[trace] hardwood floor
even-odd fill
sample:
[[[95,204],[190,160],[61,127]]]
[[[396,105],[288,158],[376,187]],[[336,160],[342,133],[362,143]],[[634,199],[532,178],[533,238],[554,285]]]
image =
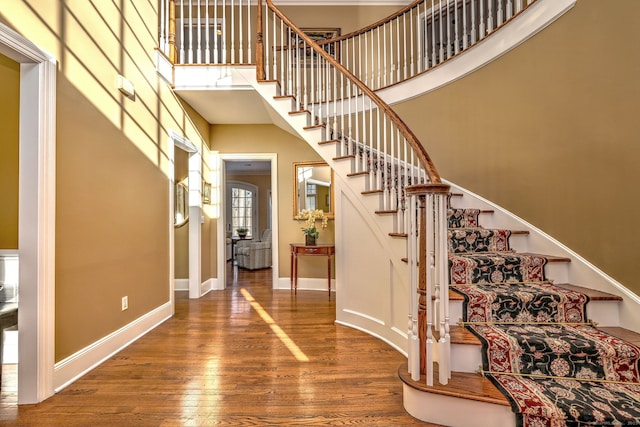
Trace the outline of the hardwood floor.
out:
[[[239,270],[236,281],[224,291],[211,292],[199,300],[189,301],[186,292],[178,292],[175,316],[48,400],[38,405],[15,406],[15,367],[5,370],[0,410],[0,425],[51,426],[179,426],[226,425],[237,426],[282,425],[304,426],[334,425],[393,426],[428,425],[412,418],[404,411],[402,403],[402,384],[397,375],[398,366],[406,361],[404,357],[388,345],[364,333],[335,324],[335,295],[328,301],[326,292],[298,291],[297,298],[288,290],[271,291],[271,269],[251,272]]]

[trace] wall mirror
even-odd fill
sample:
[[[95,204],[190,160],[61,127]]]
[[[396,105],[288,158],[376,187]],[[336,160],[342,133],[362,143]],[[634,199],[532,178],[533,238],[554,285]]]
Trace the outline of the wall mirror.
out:
[[[330,218],[334,218],[334,195],[333,172],[329,166],[325,163],[320,161],[314,162],[298,162],[293,164],[294,198],[294,217],[302,210],[320,209],[324,211],[326,216]]]

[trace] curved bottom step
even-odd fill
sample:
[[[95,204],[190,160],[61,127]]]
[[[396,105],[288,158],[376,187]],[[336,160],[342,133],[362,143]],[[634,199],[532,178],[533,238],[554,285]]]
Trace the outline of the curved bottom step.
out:
[[[398,374],[403,383],[403,404],[406,411],[412,416],[423,421],[455,427],[465,427],[473,425],[480,425],[488,427],[516,426],[516,418],[508,401],[489,380],[476,374],[453,372],[448,385],[440,385],[435,378],[433,387],[426,386],[426,381],[423,376],[419,381],[413,381],[406,367],[403,363],[398,370]]]

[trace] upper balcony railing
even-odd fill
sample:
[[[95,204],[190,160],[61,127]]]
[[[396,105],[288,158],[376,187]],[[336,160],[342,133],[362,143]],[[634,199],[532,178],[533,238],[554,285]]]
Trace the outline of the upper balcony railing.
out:
[[[251,0],[160,0],[159,17],[159,49],[175,64],[187,65],[191,64],[212,65],[251,64],[255,63],[255,40],[257,7],[251,5]]]
[[[537,0],[417,0],[385,19],[352,33],[320,43],[327,51],[341,51],[340,62],[371,88],[377,90],[403,81],[427,71],[465,51],[483,40],[535,2]]]

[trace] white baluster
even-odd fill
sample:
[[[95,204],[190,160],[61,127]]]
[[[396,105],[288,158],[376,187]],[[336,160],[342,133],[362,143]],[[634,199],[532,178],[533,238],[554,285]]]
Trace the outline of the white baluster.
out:
[[[402,80],[403,77],[407,79],[408,73],[408,67],[407,58],[411,59],[411,54],[407,55],[407,38],[406,13],[402,15],[403,33],[403,73],[402,77],[399,72],[399,80]]]
[[[415,66],[416,66],[414,57],[415,53],[414,40],[416,38],[416,34],[414,30],[414,22],[413,15],[414,9],[410,9],[409,23],[410,48],[411,55],[410,62],[410,74],[411,76],[415,75],[416,70]],[[417,7],[416,10],[417,12]]]
[[[479,9],[480,16],[479,23],[479,37],[478,39],[480,40],[484,38],[486,34],[485,19],[485,15],[484,0],[480,0]],[[492,0],[487,0],[490,1]]]
[[[497,26],[501,26],[504,21],[503,16],[503,0],[498,0],[497,17]]]
[[[383,80],[383,84],[386,88],[387,84],[387,42],[386,44],[387,36],[387,24],[384,24],[383,27]]]
[[[380,35],[381,29],[379,26],[377,29],[377,46],[378,46],[376,58],[377,58],[377,84],[376,86],[379,88],[381,87],[382,71],[382,64],[380,60],[381,56],[381,46],[382,44]]]
[[[197,36],[196,59],[196,63],[201,64],[202,62],[202,47],[201,49],[202,44],[201,17],[201,7],[200,0],[197,0],[197,23],[196,28],[197,32]]]
[[[458,0],[454,0],[454,54],[458,54],[460,49],[459,26],[460,28],[459,15],[458,4]],[[463,2],[464,4],[464,0],[462,0]]]
[[[491,33],[493,31],[494,27],[493,3],[493,0],[487,0],[488,7],[487,20],[487,33]]]
[[[508,20],[512,18],[513,16],[514,11],[513,10],[513,0],[507,0],[506,5],[506,19]]]
[[[432,48],[432,58],[431,65],[434,66],[438,63],[436,55],[436,33],[435,26],[436,28],[435,17],[435,6],[434,1],[436,0],[432,0],[432,5],[431,9],[432,13],[431,25],[432,31],[432,36],[431,40]]]
[[[252,62],[252,36],[253,30],[251,24],[251,1],[247,0],[247,58],[246,63],[248,64]]]
[[[188,39],[187,60],[190,65],[193,63],[193,28],[192,5],[192,0],[189,0],[188,3],[189,12],[188,29]]]
[[[229,36],[227,29],[228,29],[227,21],[226,16],[226,0],[222,0],[222,24],[224,29],[223,33],[223,37],[221,41],[222,47],[221,45],[222,54],[221,63],[228,63],[227,48],[227,40]],[[231,32],[231,38],[233,33],[233,26]]]
[[[230,0],[230,12],[231,16],[230,20],[231,24],[231,30],[229,35],[230,45],[230,50],[231,58],[230,63],[235,64],[235,55],[236,51],[235,42],[236,37],[235,26],[235,4],[234,0]]]
[[[222,32],[223,30],[222,26],[218,30],[218,1],[214,0],[214,38],[213,59],[213,63],[215,64],[219,63],[219,48],[218,41],[220,37],[218,31]]]
[[[447,55],[447,59],[451,58],[452,54],[451,25],[451,19],[450,14],[451,16],[450,0],[446,0],[446,9],[447,7],[446,14],[446,19],[447,23],[446,27],[447,35],[446,40],[447,38],[447,44],[446,49]]]
[[[238,33],[239,37],[238,58],[238,63],[244,63],[244,40],[243,13],[243,7],[242,0],[239,0],[238,13],[239,17],[238,18],[238,22],[239,28]]]
[[[416,9],[416,28],[418,29],[416,33],[418,54],[417,62],[417,71],[421,72],[426,69],[424,58],[424,50],[426,50],[426,18],[425,21],[425,29],[421,25],[420,11],[419,6]],[[426,1],[422,3],[426,4]],[[424,47],[422,46],[424,41]],[[413,35],[413,29],[412,32]]]
[[[468,36],[468,28],[467,7],[467,1],[463,0],[462,1],[462,6],[463,26],[462,28],[463,32],[463,36],[462,34],[463,40],[462,44],[463,46],[463,50],[465,50],[469,47],[468,44],[469,37]]]
[[[472,45],[476,43],[479,38],[478,36],[477,38],[476,25],[476,1],[478,0],[471,0],[471,43]]]
[[[437,239],[436,259],[437,263],[437,278],[439,285],[440,294],[438,298],[440,302],[439,313],[440,328],[439,353],[439,383],[445,385],[451,377],[451,363],[449,318],[448,281],[448,276],[447,272],[448,266],[447,253],[448,249],[447,234],[446,203],[446,195],[438,193],[435,197],[435,207],[436,211],[434,216],[436,219],[435,228],[438,232]]]
[[[429,193],[426,197],[426,224],[421,226],[421,230],[426,230],[427,234],[426,239],[426,248],[427,252],[426,257],[427,264],[426,273],[426,292],[425,296],[426,314],[426,381],[428,386],[433,386],[433,364],[435,360],[434,354],[433,333],[435,318],[434,288],[435,249],[434,232],[431,226],[434,222],[433,201],[433,194]]]
[[[516,0],[516,13],[521,11],[523,8],[523,1],[521,0]]]
[[[210,58],[210,42],[211,24],[209,14],[209,0],[205,0],[205,56],[204,61],[207,65],[211,63]]]
[[[397,49],[396,74],[397,74],[396,78],[396,82],[399,82],[401,79],[401,71],[402,67],[401,62],[402,62],[401,57],[401,48],[400,44],[401,40],[400,35],[400,20],[398,17],[396,20],[395,18],[396,24],[396,31]]]

